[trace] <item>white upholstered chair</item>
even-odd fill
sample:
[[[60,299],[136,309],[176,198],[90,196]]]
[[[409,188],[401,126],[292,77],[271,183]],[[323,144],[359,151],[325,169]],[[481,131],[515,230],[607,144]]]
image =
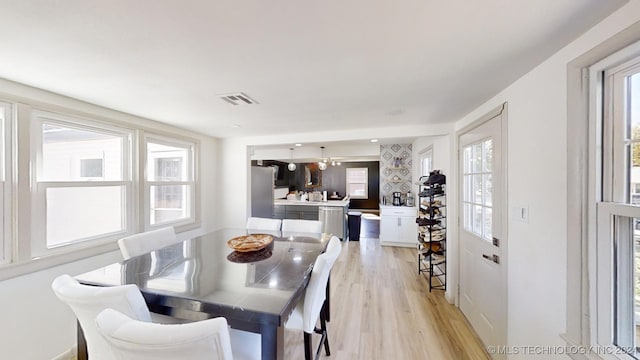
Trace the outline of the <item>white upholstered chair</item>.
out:
[[[304,334],[305,360],[310,360],[314,357],[312,353],[311,336],[314,333],[322,335],[318,348],[315,355],[316,359],[324,344],[324,346],[327,356],[330,355],[330,351],[327,332],[326,321],[323,310],[326,302],[330,301],[326,297],[326,290],[331,269],[341,252],[341,244],[339,238],[333,236],[328,243],[326,251],[316,259],[309,282],[305,291],[304,298],[296,307],[285,325],[287,328],[303,330]],[[321,328],[315,328],[319,320]]]
[[[89,359],[94,360],[109,360],[114,359],[109,345],[98,332],[95,322],[96,316],[103,310],[107,308],[115,309],[132,318],[143,321],[150,321],[150,314],[145,301],[136,285],[129,285],[106,287],[99,287],[83,285],[69,275],[61,275],[52,282],[52,288],[57,297],[72,309],[83,331],[86,342]]]
[[[250,217],[247,219],[246,228],[248,230],[255,230],[276,231],[280,231],[281,227],[281,220],[279,219],[264,218],[254,217]]]
[[[189,324],[166,316],[150,313],[143,297],[136,285],[128,285],[105,287],[83,285],[69,275],[61,275],[53,281],[52,288],[57,297],[71,307],[83,331],[87,346],[88,359],[93,360],[111,360],[120,358],[114,356],[112,347],[98,331],[96,324],[96,318],[100,312],[109,308],[116,310],[131,319],[160,326],[168,326],[175,325],[179,326]],[[261,354],[260,335],[252,333],[230,329],[231,339],[231,345],[234,350],[234,359],[238,360],[259,359]]]
[[[183,324],[177,324],[167,325],[150,323],[133,319],[113,309],[106,309],[99,314],[95,320],[99,332],[110,346],[116,359],[127,360],[169,360],[178,359],[201,360],[233,360],[230,337],[226,319],[221,317]]]
[[[137,234],[122,238],[118,240],[118,245],[125,260],[143,254],[174,244],[177,242],[175,231],[173,227],[167,227]]]
[[[283,234],[288,233],[322,233],[323,222],[318,220],[305,220],[284,219],[282,222],[282,230]]]

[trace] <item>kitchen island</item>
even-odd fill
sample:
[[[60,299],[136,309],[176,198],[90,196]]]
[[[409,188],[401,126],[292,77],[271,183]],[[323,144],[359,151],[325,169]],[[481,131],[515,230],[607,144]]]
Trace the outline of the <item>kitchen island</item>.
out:
[[[349,205],[349,198],[342,199],[344,200],[310,201],[276,199],[274,202],[274,218],[281,219],[292,219],[319,220],[323,221],[323,232],[333,234],[344,240],[347,236],[346,216]]]

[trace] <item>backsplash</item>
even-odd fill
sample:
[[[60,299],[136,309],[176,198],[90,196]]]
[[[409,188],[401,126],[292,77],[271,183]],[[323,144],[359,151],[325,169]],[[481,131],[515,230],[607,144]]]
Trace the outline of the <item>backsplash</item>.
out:
[[[382,203],[382,196],[386,196],[387,200],[387,204],[390,204],[391,198],[393,192],[399,192],[406,194],[411,188],[412,166],[412,144],[390,144],[390,145],[380,145],[380,194]]]

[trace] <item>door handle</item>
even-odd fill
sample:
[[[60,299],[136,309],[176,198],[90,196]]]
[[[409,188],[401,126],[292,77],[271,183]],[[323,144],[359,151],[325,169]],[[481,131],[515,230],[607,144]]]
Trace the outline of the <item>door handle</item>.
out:
[[[397,219],[397,225],[400,226],[401,226],[401,219],[399,216]]]
[[[498,255],[494,254],[492,255],[482,254],[482,257],[497,264],[500,264],[500,259]]]

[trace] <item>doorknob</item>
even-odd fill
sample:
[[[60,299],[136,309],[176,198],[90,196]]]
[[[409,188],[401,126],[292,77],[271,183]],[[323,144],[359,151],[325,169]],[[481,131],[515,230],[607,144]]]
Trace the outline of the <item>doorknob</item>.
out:
[[[500,264],[500,259],[498,255],[494,254],[492,255],[482,254],[482,257],[493,262],[497,264]]]

